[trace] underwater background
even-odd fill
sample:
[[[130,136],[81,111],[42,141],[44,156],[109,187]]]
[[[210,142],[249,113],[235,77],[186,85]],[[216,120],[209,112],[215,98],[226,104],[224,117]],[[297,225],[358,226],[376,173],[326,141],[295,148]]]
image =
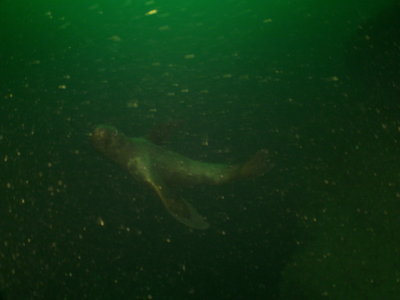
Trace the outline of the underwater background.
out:
[[[280,299],[397,299],[400,292],[400,5],[398,1],[236,0],[205,1],[193,0],[50,1],[0,0],[0,299]],[[99,154],[90,145],[89,134],[97,124],[111,124],[130,136],[142,136],[170,121],[181,124],[168,141],[167,148],[197,160],[225,163],[241,162],[261,148],[269,149],[274,166],[265,176],[219,186],[176,187],[207,219],[212,226],[206,231],[192,230],[175,221],[166,211],[153,191]]]

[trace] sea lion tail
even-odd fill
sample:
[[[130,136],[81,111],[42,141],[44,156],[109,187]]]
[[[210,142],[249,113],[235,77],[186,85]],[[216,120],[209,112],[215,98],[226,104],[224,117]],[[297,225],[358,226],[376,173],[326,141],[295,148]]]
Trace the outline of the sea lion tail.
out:
[[[252,177],[264,175],[267,171],[271,169],[273,166],[269,159],[269,154],[268,150],[264,149],[261,149],[256,153],[248,160],[244,163],[238,166],[237,173],[237,177],[242,177],[240,178],[248,177]]]

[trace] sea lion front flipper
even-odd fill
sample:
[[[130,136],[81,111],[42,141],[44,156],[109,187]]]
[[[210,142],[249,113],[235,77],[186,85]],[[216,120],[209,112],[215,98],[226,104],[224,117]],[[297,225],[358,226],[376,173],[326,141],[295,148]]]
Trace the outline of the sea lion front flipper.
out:
[[[135,177],[141,177],[157,194],[167,210],[172,216],[182,223],[190,227],[197,229],[206,229],[210,226],[201,215],[196,210],[192,205],[183,199],[177,198],[170,192],[167,185],[163,182],[162,178],[155,173],[143,160],[137,158],[131,160],[128,164],[128,171]]]
[[[161,185],[150,180],[149,183],[156,192],[162,201],[169,213],[179,221],[184,224],[190,227],[197,229],[206,229],[210,226],[205,220],[196,210],[192,205],[183,199],[174,197],[168,190],[165,185]]]

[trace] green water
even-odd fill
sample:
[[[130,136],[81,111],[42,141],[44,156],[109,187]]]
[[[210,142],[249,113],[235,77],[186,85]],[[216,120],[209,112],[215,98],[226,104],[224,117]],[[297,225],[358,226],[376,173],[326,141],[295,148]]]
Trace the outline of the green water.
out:
[[[1,0],[0,8],[0,299],[200,299],[305,299],[397,299],[400,292],[400,169],[399,164],[400,116],[400,6],[395,1],[328,1],[266,0],[86,1],[21,1]],[[179,194],[191,201],[212,226],[207,231],[192,231],[171,218],[151,190],[96,153],[89,143],[88,134],[98,124],[111,124],[131,136],[143,136],[167,121],[178,121],[181,125],[168,141],[167,148],[198,160],[225,163],[239,162],[263,147],[269,149],[274,166],[265,176],[222,186],[175,187]]]

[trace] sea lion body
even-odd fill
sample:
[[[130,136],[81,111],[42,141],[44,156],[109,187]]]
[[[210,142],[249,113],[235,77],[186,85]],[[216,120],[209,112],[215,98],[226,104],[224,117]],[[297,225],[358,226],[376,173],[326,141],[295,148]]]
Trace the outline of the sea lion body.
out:
[[[265,150],[258,152],[252,159],[245,163],[240,165],[233,165],[209,163],[194,160],[172,151],[166,149],[144,138],[129,138],[115,128],[108,126],[99,126],[93,132],[91,136],[94,147],[102,153],[125,169],[136,179],[147,183],[158,195],[169,212],[178,220],[188,226],[199,229],[206,229],[209,225],[204,219],[188,202],[173,195],[170,190],[171,185],[221,184],[239,178],[261,174],[265,169],[266,156],[267,154]]]

